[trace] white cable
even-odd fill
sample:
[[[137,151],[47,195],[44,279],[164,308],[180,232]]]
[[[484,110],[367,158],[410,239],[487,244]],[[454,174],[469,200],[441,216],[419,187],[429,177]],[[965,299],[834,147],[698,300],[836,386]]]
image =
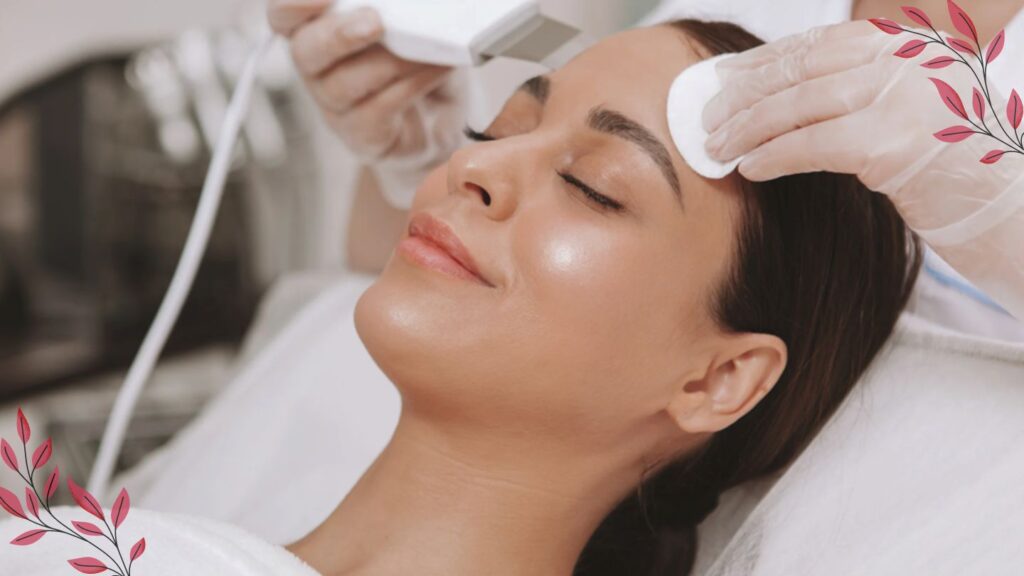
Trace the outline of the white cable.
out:
[[[247,110],[258,68],[273,40],[273,35],[268,33],[251,54],[241,75],[224,119],[185,246],[166,295],[118,394],[89,478],[88,490],[99,498],[103,497],[122,447],[125,434],[136,404],[186,300],[205,251],[220,203],[231,162],[232,152],[237,141],[240,127]]]

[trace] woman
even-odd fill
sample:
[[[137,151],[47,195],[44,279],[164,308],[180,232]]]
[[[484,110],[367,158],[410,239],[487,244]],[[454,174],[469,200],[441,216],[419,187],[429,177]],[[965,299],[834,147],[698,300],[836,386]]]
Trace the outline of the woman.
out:
[[[732,24],[682,21],[673,25],[629,31],[604,40],[560,70],[524,84],[487,129],[428,176],[417,192],[409,228],[378,281],[361,297],[355,324],[366,347],[403,396],[402,416],[387,448],[324,523],[287,549],[324,575],[437,574],[687,574],[694,558],[696,525],[714,506],[717,494],[727,487],[775,472],[791,461],[847,394],[891,332],[915,279],[920,253],[891,203],[850,176],[816,173],[753,184],[735,174],[722,181],[704,181],[687,167],[671,143],[663,112],[669,86],[681,69],[713,54],[750,49],[760,41]],[[422,237],[432,236],[458,255],[458,265]],[[160,563],[152,558],[137,574],[160,573]],[[4,560],[24,551],[5,549]],[[148,536],[155,554],[159,535]]]

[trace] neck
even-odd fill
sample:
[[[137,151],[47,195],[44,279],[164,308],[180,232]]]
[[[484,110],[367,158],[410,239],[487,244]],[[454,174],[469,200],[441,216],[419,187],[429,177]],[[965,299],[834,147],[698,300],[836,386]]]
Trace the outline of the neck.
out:
[[[404,411],[390,443],[327,520],[306,537],[287,548],[326,576],[364,576],[386,574],[405,574],[466,576],[480,574],[496,575],[569,576],[582,549],[601,521],[635,486],[641,473],[624,458],[590,457],[525,438],[510,438],[507,432],[500,438],[477,431],[471,434],[437,427]]]

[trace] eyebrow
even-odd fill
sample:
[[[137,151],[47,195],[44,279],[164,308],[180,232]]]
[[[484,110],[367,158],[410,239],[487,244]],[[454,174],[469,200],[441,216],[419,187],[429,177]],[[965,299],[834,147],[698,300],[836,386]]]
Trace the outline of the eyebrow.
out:
[[[680,208],[685,209],[678,175],[672,163],[668,150],[654,134],[642,125],[619,112],[598,106],[588,112],[587,123],[588,127],[599,132],[622,138],[640,147],[656,164],[673,191]],[[550,79],[541,75],[527,80],[517,89],[532,96],[542,105],[546,104],[550,91]]]

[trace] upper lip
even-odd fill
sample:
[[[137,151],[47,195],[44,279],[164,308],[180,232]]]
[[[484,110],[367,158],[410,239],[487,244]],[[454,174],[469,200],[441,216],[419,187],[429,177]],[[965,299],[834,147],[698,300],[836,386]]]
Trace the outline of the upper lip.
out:
[[[410,237],[421,237],[435,244],[448,254],[462,266],[477,277],[484,283],[490,286],[495,286],[482,275],[470,253],[449,225],[426,212],[418,212],[411,215],[408,231]]]

